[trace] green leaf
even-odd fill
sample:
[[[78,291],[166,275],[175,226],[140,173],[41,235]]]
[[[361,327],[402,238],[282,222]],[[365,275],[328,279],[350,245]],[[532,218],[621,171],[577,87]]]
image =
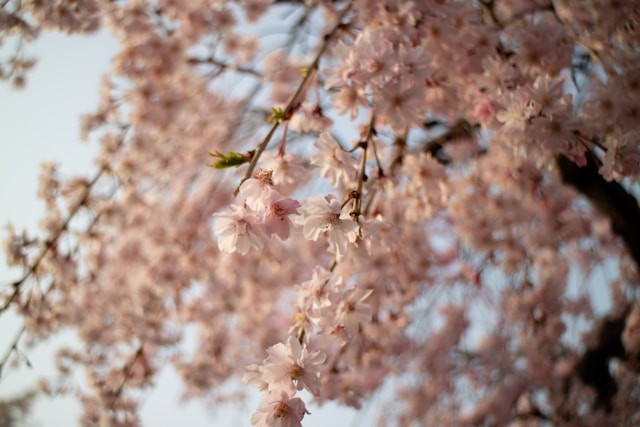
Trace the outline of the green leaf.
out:
[[[224,169],[230,167],[235,167],[250,161],[250,156],[237,153],[233,152],[230,152],[226,155],[216,151],[216,153],[209,153],[209,155],[213,157],[219,159],[209,166],[219,169]]]
[[[301,66],[303,67],[299,67],[299,70],[302,76],[305,77],[309,74],[310,68],[305,66]]]
[[[284,121],[285,120],[283,108],[272,107],[272,114],[266,120],[266,122],[270,122],[274,120],[278,121],[280,123]]]

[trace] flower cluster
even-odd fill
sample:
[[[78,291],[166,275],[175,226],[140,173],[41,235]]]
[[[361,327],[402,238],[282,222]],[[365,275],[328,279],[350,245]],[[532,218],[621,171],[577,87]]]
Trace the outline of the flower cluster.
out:
[[[262,366],[254,365],[248,367],[249,371],[244,377],[245,381],[251,384],[258,385],[264,392],[262,402],[251,420],[252,424],[258,426],[301,426],[300,422],[307,411],[304,403],[300,398],[294,397],[296,390],[306,389],[313,395],[318,396],[320,392],[320,366],[326,361],[326,355],[318,350],[310,350],[306,343],[301,344],[296,338],[289,336],[285,343],[279,343],[267,349],[268,356]]]
[[[288,425],[297,426],[306,412],[305,404],[298,398],[294,397],[297,390],[305,389],[313,396],[320,398],[328,392],[322,389],[321,376],[327,376],[328,366],[326,362],[330,358],[335,361],[339,356],[339,348],[343,351],[360,332],[360,328],[371,320],[372,310],[368,300],[373,290],[363,290],[356,286],[346,287],[343,282],[324,269],[318,268],[314,270],[312,278],[298,287],[295,321],[290,330],[297,338],[291,335],[284,341],[267,348],[268,356],[261,365],[249,365],[242,380],[264,391],[262,401],[251,422],[258,426]],[[292,405],[299,409],[294,411]],[[341,331],[346,332],[346,337]]]
[[[346,287],[341,278],[334,276],[329,272],[321,268],[315,268],[312,279],[301,284],[298,288],[298,293],[296,321],[292,327],[293,331],[303,331],[307,335],[311,335],[312,327],[324,333],[329,333],[341,329],[345,330],[349,337],[355,337],[359,330],[361,324],[366,324],[371,318],[372,313],[370,304],[365,302],[372,293],[372,289],[364,290],[356,286]]]
[[[241,189],[241,193],[245,198],[244,205],[230,205],[225,211],[214,214],[218,219],[214,227],[214,231],[218,236],[218,246],[221,251],[228,253],[236,251],[244,255],[253,247],[263,249],[265,240],[275,236],[282,240],[288,239],[292,225],[290,216],[296,214],[300,204],[295,200],[283,196],[273,188],[272,171],[261,169],[254,177],[248,180]]]
[[[311,196],[301,204],[296,200],[282,195],[277,189],[280,184],[292,184],[285,179],[291,179],[297,173],[295,158],[280,158],[271,156],[265,164],[277,167],[277,174],[271,169],[262,168],[251,178],[242,183],[239,193],[244,199],[243,205],[232,205],[214,215],[217,219],[213,229],[218,238],[218,246],[221,251],[228,253],[237,252],[243,255],[247,254],[251,248],[264,249],[265,242],[277,236],[282,242],[288,239],[293,226],[300,226],[304,237],[309,240],[317,241],[321,235],[326,235],[330,252],[339,260],[345,256],[349,243],[354,243],[361,235],[360,224],[350,216],[349,208],[343,204],[332,194],[323,197]],[[354,179],[357,175],[354,159],[340,149],[335,140],[327,133],[322,133],[315,143],[317,151],[311,158],[311,162],[320,169],[321,175],[329,178],[332,184],[337,187],[348,184],[354,185]]]

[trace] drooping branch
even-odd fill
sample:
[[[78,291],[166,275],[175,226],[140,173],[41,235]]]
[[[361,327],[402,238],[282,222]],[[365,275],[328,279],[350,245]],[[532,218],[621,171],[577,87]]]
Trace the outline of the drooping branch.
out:
[[[286,121],[293,114],[300,97],[314,74],[317,70],[320,60],[328,47],[330,41],[338,30],[343,26],[342,20],[350,8],[350,4],[345,7],[337,18],[337,21],[333,28],[323,37],[323,41],[314,59],[307,69],[304,77],[293,94],[290,98],[286,106],[283,110],[282,115]],[[237,195],[241,186],[246,180],[250,178],[260,157],[281,121],[275,119],[266,136],[256,148],[255,153],[248,167],[246,172],[234,192],[234,195]]]

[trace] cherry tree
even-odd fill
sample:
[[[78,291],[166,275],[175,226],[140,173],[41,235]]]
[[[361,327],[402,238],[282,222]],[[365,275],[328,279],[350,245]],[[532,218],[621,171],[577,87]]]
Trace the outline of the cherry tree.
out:
[[[54,164],[43,165],[39,194],[46,204],[40,232],[10,229],[4,245],[10,264],[24,268],[24,277],[3,287],[1,310],[20,314],[25,332],[8,344],[2,367],[18,356],[23,342],[43,340],[65,327],[75,330],[82,350],[64,349],[56,356],[60,375],[41,384],[45,393],[75,393],[84,404],[83,425],[136,425],[139,391],[152,387],[159,369],[171,362],[192,398],[223,399],[230,379],[238,378],[262,391],[262,400],[250,420],[256,426],[300,426],[310,405],[333,401],[356,408],[377,397],[380,425],[568,425],[637,425],[640,421],[640,237],[638,195],[640,148],[640,7],[635,0],[289,0],[122,0],[3,0],[0,15],[3,42],[16,42],[19,48],[2,57],[0,76],[17,86],[24,86],[33,63],[27,44],[43,30],[83,34],[104,27],[118,39],[120,47],[102,81],[99,106],[80,120],[84,135],[101,144],[93,177],[61,177]],[[194,351],[180,351],[188,333],[198,336]],[[72,373],[86,372],[86,386],[74,386]]]

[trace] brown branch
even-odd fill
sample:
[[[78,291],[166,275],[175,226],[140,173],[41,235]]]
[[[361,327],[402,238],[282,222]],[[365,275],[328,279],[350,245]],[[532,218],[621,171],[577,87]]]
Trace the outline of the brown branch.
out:
[[[17,332],[14,337],[11,345],[7,350],[0,361],[0,378],[2,378],[3,371],[5,366],[11,355],[14,351],[18,351],[17,345],[21,338],[25,330],[23,325]]]
[[[16,333],[7,350],[3,356],[0,360],[0,380],[2,377],[2,372],[9,358],[13,352],[20,352],[18,345],[22,337],[26,330],[26,325],[23,321],[22,325]],[[43,297],[43,301],[47,296],[55,287],[57,282],[53,281],[49,287],[45,290]],[[87,232],[96,224],[100,216],[98,213],[92,221],[87,228]]]
[[[7,310],[11,304],[18,296],[24,284],[37,270],[47,254],[51,250],[55,247],[61,235],[67,230],[70,223],[80,210],[81,207],[86,205],[93,187],[103,174],[107,172],[110,168],[110,162],[103,163],[98,171],[86,185],[81,195],[73,206],[64,220],[45,241],[45,244],[37,255],[35,259],[31,262],[22,278],[12,283],[13,292],[0,309],[0,314]],[[17,332],[4,355],[0,361],[0,379],[2,376],[2,371],[12,353],[18,350],[18,344],[27,327],[23,324]],[[120,149],[124,144],[124,134],[127,130],[129,126],[122,126],[122,135],[117,149]],[[54,288],[56,282],[54,281],[45,292],[44,297]],[[87,228],[88,229],[94,226],[100,216],[98,214]]]
[[[537,5],[533,7],[519,11],[511,16],[509,18],[506,22],[502,22],[497,15],[494,8],[495,4],[494,0],[480,0],[479,4],[484,17],[486,17],[495,24],[498,28],[502,30],[527,17],[540,12],[550,11],[557,16],[553,3],[551,1],[545,5]]]
[[[122,379],[120,383],[116,389],[112,391],[110,395],[111,399],[109,410],[113,410],[116,403],[122,394],[127,382],[131,378],[131,374],[133,370],[133,368],[140,358],[144,356],[144,351],[143,349],[144,343],[140,344],[133,357],[130,363],[126,363],[122,370]]]
[[[229,141],[234,139],[239,130],[242,119],[250,110],[250,108],[254,100],[263,87],[258,81],[248,92],[242,107],[233,122],[229,127],[229,130],[222,139],[224,141]],[[289,54],[293,48],[293,44],[298,38],[303,26],[309,17],[311,9],[309,8],[305,8],[304,12],[298,20],[293,26],[289,37],[283,49],[286,54]]]
[[[588,152],[586,166],[578,167],[574,162],[562,155],[555,158],[563,181],[572,186],[589,199],[598,210],[609,218],[613,232],[622,239],[637,268],[640,269],[640,228],[636,226],[640,221],[640,208],[636,199],[618,182],[608,182],[599,174],[596,157]],[[609,371],[609,362],[611,358],[618,358],[624,361],[629,361],[630,355],[626,354],[621,338],[629,312],[628,309],[625,313],[607,318],[599,325],[596,344],[585,351],[576,367],[576,373],[582,382],[594,388],[597,394],[595,406],[611,412],[613,408],[612,401],[619,388]]]
[[[597,394],[595,405],[596,408],[603,408],[607,413],[613,410],[612,400],[618,391],[618,387],[616,382],[609,371],[609,362],[611,358],[616,358],[627,359],[624,347],[622,343],[621,336],[624,330],[626,323],[628,312],[618,317],[611,317],[604,320],[599,326],[597,344],[586,351],[580,359],[576,367],[576,373],[582,382],[594,388]]]
[[[587,155],[587,165],[583,167],[578,166],[565,156],[560,156],[556,159],[563,181],[572,186],[588,198],[599,211],[610,219],[613,232],[623,240],[638,269],[640,270],[640,228],[636,225],[640,223],[640,208],[635,198],[625,190],[620,183],[606,181],[599,173],[596,159],[591,155]]]

